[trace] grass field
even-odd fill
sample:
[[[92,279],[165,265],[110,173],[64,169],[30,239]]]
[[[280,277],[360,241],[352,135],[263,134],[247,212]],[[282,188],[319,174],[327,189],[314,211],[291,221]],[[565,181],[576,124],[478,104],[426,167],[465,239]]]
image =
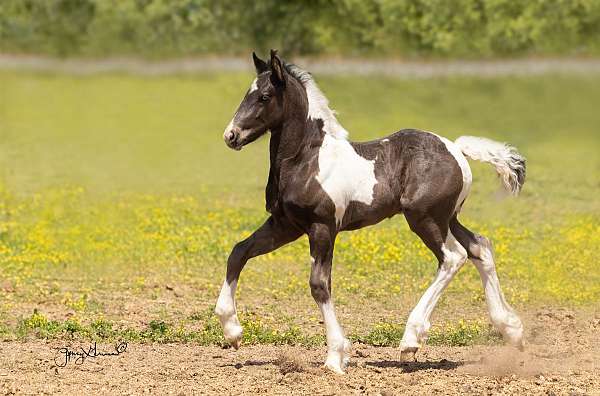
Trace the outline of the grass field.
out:
[[[8,339],[35,337],[74,337],[147,341],[191,341],[211,345],[223,342],[218,324],[211,312],[224,276],[226,257],[235,242],[249,235],[266,217],[263,194],[268,171],[266,138],[238,153],[225,148],[221,135],[252,78],[242,73],[146,78],[115,74],[80,77],[0,71],[0,338]],[[600,77],[546,75],[541,77],[447,78],[420,80],[362,77],[316,78],[354,140],[367,140],[408,126],[430,130],[451,138],[470,133],[513,143],[528,159],[528,179],[519,199],[500,199],[493,170],[473,162],[474,185],[461,217],[466,226],[487,236],[494,242],[499,274],[507,298],[518,310],[527,311],[546,305],[595,310],[600,297],[600,200],[598,194],[600,183]],[[341,322],[352,337],[374,345],[398,345],[407,314],[433,278],[437,267],[432,255],[409,230],[401,216],[371,228],[339,236],[334,263],[334,292]],[[238,308],[245,323],[245,343],[284,343],[318,345],[323,343],[321,319],[308,289],[309,262],[306,238],[274,253],[251,261],[243,272],[238,294]],[[489,327],[479,275],[467,264],[447,290],[436,312],[430,344],[459,345],[499,341]]]

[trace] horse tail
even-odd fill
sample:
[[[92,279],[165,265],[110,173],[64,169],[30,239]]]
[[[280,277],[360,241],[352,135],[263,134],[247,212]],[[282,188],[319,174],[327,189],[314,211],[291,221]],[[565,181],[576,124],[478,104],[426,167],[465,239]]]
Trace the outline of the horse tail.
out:
[[[465,156],[471,159],[492,164],[495,168],[497,173],[500,178],[505,189],[514,196],[518,195],[525,181],[526,171],[526,159],[513,147],[507,144],[494,141],[486,138],[470,136],[461,136],[455,142]]]

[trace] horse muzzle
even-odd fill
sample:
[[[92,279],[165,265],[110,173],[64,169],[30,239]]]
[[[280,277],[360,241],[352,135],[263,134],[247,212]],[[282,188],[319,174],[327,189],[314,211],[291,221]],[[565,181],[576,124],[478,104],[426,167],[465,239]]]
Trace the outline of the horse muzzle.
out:
[[[239,151],[243,147],[242,138],[242,130],[238,127],[234,126],[225,131],[223,137],[226,144],[229,148]]]

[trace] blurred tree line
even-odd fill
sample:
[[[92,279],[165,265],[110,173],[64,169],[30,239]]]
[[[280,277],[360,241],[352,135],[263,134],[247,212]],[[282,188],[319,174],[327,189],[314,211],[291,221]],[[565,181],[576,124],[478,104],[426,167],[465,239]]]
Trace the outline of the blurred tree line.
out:
[[[249,49],[279,48],[285,54],[319,54],[476,57],[527,54],[597,54],[600,50],[600,0],[308,0],[300,1],[266,0],[257,1],[245,0],[0,0],[0,51],[68,56],[137,55],[159,57],[205,54],[246,54]]]

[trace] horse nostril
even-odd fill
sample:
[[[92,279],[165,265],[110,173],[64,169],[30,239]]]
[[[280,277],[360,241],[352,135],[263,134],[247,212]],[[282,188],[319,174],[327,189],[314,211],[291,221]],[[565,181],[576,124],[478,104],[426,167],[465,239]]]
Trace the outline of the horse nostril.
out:
[[[226,132],[224,133],[223,137],[225,142],[230,148],[234,148],[239,144],[240,134],[241,133],[239,128],[234,126]]]

